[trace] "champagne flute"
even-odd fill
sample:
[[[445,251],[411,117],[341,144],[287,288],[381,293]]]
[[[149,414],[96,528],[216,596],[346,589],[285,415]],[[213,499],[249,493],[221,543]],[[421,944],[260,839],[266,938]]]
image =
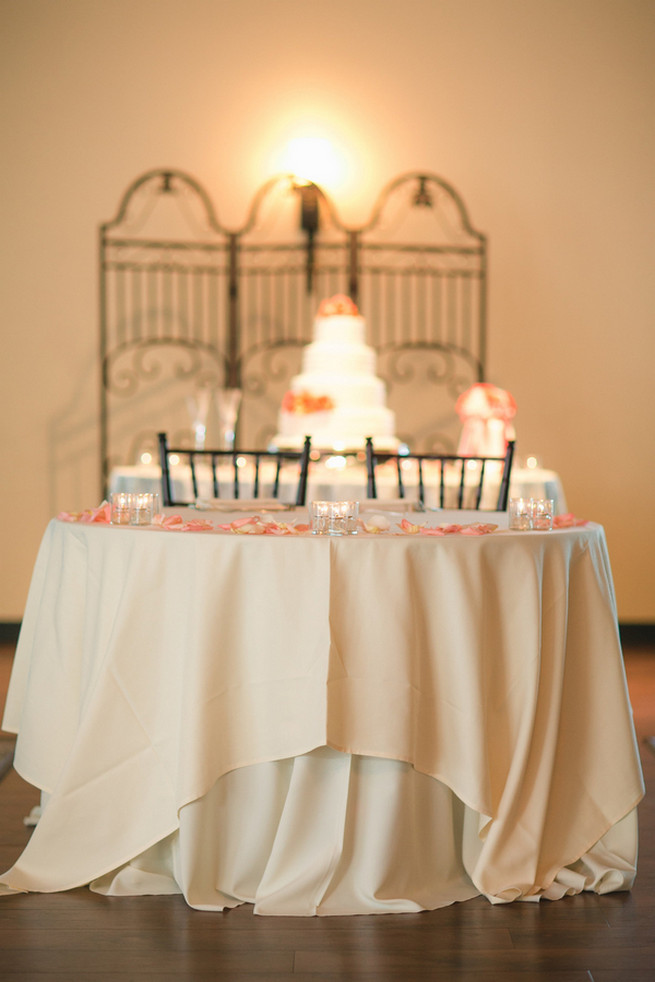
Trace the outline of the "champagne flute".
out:
[[[242,396],[242,390],[237,388],[217,389],[216,400],[222,439],[222,448],[228,450],[234,450],[236,425]]]

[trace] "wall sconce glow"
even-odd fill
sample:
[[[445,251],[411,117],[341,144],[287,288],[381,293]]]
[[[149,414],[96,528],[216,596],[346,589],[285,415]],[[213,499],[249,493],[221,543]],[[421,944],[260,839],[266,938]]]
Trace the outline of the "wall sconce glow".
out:
[[[330,141],[325,138],[310,136],[292,138],[281,155],[281,165],[280,170],[294,175],[301,180],[318,184],[333,189],[342,182],[344,174],[344,166]]]

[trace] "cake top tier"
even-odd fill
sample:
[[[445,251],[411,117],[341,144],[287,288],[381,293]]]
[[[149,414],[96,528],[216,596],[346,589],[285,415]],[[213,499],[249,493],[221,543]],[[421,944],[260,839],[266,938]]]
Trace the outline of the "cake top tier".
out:
[[[357,306],[351,298],[343,294],[338,294],[324,300],[319,304],[318,313],[318,317],[343,316],[358,316],[359,312]]]

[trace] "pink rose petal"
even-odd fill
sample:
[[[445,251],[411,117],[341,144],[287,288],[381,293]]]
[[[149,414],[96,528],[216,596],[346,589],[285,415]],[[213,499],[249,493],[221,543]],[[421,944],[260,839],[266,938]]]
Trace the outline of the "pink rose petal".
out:
[[[387,516],[379,514],[376,514],[365,520],[360,520],[359,524],[367,533],[375,534],[388,531],[390,528],[390,522]]]
[[[183,524],[183,531],[202,531],[213,530],[214,527],[211,521],[204,519],[193,519]]]
[[[463,526],[461,530],[461,534],[474,535],[482,535],[489,534],[495,531],[499,527],[495,524],[489,523],[472,523],[471,525]]]
[[[407,519],[403,518],[399,524],[400,529],[404,532],[408,534],[416,534],[421,530],[421,526],[411,523]]]
[[[553,521],[553,528],[565,528],[582,526],[588,524],[588,520],[576,518],[573,514],[569,513],[566,514],[554,516]]]
[[[236,530],[242,526],[251,524],[254,522],[260,522],[259,516],[248,516],[233,520],[229,526]]]
[[[111,507],[108,502],[103,501],[103,503],[95,509],[85,510],[81,512],[62,512],[58,514],[57,519],[61,521],[72,522],[78,522],[84,524],[110,524],[111,518]]]

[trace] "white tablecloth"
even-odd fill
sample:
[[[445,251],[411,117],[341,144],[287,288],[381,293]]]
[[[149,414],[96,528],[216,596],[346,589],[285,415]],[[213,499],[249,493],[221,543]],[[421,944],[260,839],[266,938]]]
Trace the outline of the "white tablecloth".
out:
[[[310,466],[307,500],[359,500],[366,497],[366,465],[347,466],[342,469],[330,467],[321,461]],[[565,514],[568,508],[561,477],[554,471],[541,468],[513,467],[510,480],[510,497],[552,498],[555,504],[555,514]],[[110,475],[109,492],[128,491],[161,492],[161,471],[159,466],[142,464],[114,468]],[[188,466],[181,464],[172,468],[171,475],[174,499],[180,501],[193,501],[190,473]],[[384,500],[397,496],[397,481],[392,465],[377,478],[377,491],[379,499]],[[204,478],[200,467],[200,497],[212,497],[211,476]],[[499,478],[497,482],[489,485],[485,507],[493,508],[497,499]],[[438,477],[434,477],[434,484],[426,483],[427,504],[436,504]],[[406,488],[408,501],[417,498],[413,474],[409,474]],[[282,500],[295,501],[295,484],[283,487]],[[226,496],[232,496],[228,485],[225,490]],[[252,493],[247,484],[243,494]]]
[[[50,522],[36,564],[10,684],[3,727],[18,734],[15,765],[22,777],[44,791],[44,813],[19,861],[0,878],[1,890],[57,891],[87,883],[105,893],[182,892],[192,906],[216,910],[250,900],[259,914],[340,914],[432,908],[482,893],[495,902],[630,888],[636,870],[636,805],[644,792],[618,638],[611,574],[603,530],[595,525],[544,533],[499,532],[484,536],[359,535],[345,538],[253,536],[108,527]]]

